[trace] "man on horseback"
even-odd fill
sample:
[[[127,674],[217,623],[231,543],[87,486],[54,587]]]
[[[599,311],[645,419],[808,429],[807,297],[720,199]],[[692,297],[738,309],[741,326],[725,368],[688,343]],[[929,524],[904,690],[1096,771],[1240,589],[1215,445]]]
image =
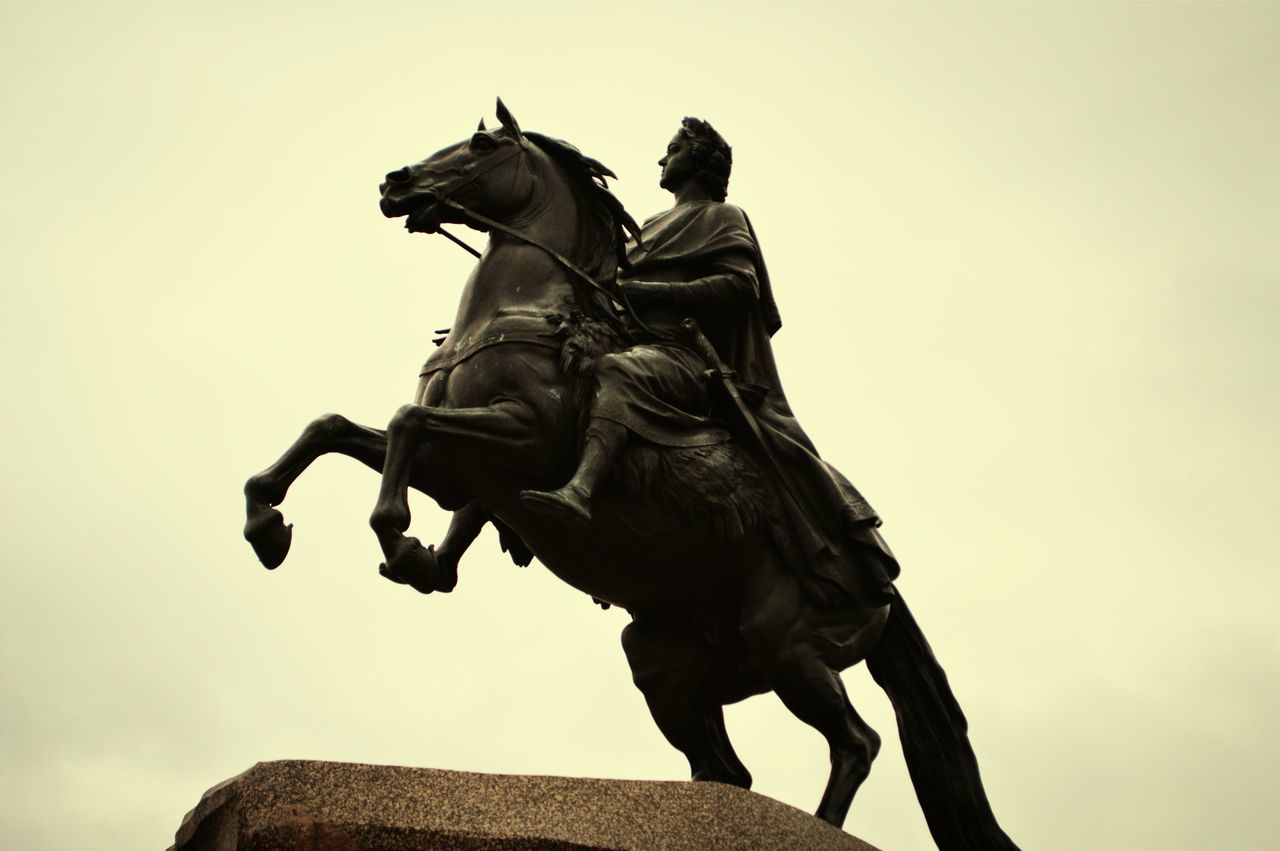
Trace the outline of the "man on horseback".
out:
[[[688,758],[692,777],[750,787],[751,777],[729,742],[721,707],[768,690],[828,741],[831,769],[817,815],[839,827],[880,746],[879,737],[855,712],[838,673],[862,661],[893,702],[907,764],[931,832],[942,850],[1011,848],[986,799],[961,710],[919,627],[891,583],[898,565],[876,530],[879,518],[843,476],[820,459],[790,410],[778,379],[769,338],[781,325],[757,242],[745,213],[725,203],[731,149],[707,123],[687,118],[662,157],[662,186],[675,194],[675,206],[638,227],[604,184],[613,172],[567,143],[521,129],[500,101],[498,130],[484,128],[418,163],[389,172],[380,188],[382,212],[420,233],[455,221],[490,233],[488,247],[466,281],[452,329],[423,369],[413,403],[401,406],[382,431],[330,414],[313,421],[275,463],[246,482],[246,536],[265,567],[276,568],[288,553],[292,533],[278,507],[299,475],[323,454],[343,453],[380,472],[383,481],[369,522],[385,558],[381,574],[424,593],[453,589],[460,555],[490,520],[517,564],[538,560],[572,587],[631,614],[621,640],[633,678],[663,736]],[[411,487],[456,513],[438,553],[409,535]],[[575,472],[558,490],[536,491],[566,477],[584,415],[589,418]],[[613,299],[633,303],[630,335],[614,310]],[[615,465],[617,488],[597,491]],[[640,234],[626,252],[622,233]],[[568,521],[548,524],[538,511]]]
[[[754,405],[744,416],[754,418],[759,428],[734,428],[740,437],[750,430],[756,437],[744,445],[766,469],[785,517],[785,537],[809,575],[807,585],[821,601],[835,606],[855,601],[876,606],[887,601],[899,566],[877,529],[880,518],[847,479],[820,457],[793,415],[780,385],[769,339],[782,325],[754,232],[744,212],[724,202],[732,163],[731,148],[708,122],[686,117],[660,160],[660,185],[675,195],[675,206],[645,221],[640,242],[629,243],[629,267],[619,277],[622,292],[641,320],[637,346],[600,358],[579,465],[568,483],[553,491],[524,491],[520,496],[527,508],[579,524],[590,520],[592,497],[631,435],[663,447],[709,446],[731,438],[712,413],[715,402],[705,380],[709,365],[690,343],[680,323],[692,317]]]

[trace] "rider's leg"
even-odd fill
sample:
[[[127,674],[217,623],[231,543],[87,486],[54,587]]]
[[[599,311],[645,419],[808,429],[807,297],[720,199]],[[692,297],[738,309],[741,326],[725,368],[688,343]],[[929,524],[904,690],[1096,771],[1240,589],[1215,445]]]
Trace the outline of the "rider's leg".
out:
[[[628,433],[624,426],[610,420],[593,417],[586,431],[582,455],[577,470],[568,483],[556,490],[548,492],[529,490],[522,491],[521,499],[526,508],[566,520],[585,522],[591,519],[590,502],[595,490],[610,470],[626,442]]]
[[[590,421],[584,441],[582,457],[573,478],[565,486],[553,491],[525,491],[520,495],[527,508],[574,522],[584,522],[591,518],[591,498],[628,438],[628,425],[641,422],[660,433],[676,435],[707,428],[711,422],[702,414],[708,409],[703,363],[700,357],[681,347],[642,344],[600,358],[595,370],[590,405]],[[638,430],[652,441],[654,436]]]
[[[826,643],[814,630],[829,625],[816,620],[842,617],[849,623],[842,663],[851,663],[871,649],[882,628],[887,609],[856,609],[843,613],[816,613],[793,575],[769,564],[750,582],[744,600],[740,629],[757,666],[789,711],[822,734],[829,744],[831,763],[829,780],[816,815],[837,826],[842,825],[857,789],[869,774],[871,763],[880,748],[880,738],[854,711],[838,673],[823,659],[819,649]]]
[[[751,776],[732,748],[725,730],[721,705],[709,694],[708,679],[718,663],[717,651],[693,623],[672,619],[647,620],[641,617],[624,628],[622,642],[637,686],[641,691],[656,723],[669,742],[687,757],[693,780],[713,780],[750,788]]]

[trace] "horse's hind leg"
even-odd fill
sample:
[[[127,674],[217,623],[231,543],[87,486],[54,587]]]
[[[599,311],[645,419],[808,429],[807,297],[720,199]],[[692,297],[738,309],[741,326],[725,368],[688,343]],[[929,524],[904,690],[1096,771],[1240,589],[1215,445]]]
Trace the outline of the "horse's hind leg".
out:
[[[719,660],[715,649],[694,624],[685,621],[638,619],[623,630],[622,641],[637,686],[644,696],[654,720],[668,741],[685,755],[690,765],[692,779],[718,781],[750,789],[752,777],[730,745],[724,723],[722,707],[710,692],[709,682]]]
[[[776,564],[768,565],[754,579],[745,596],[741,631],[756,665],[790,712],[823,734],[830,748],[831,773],[816,815],[837,827],[842,825],[859,786],[869,774],[870,767],[881,746],[878,734],[855,713],[838,673],[829,666],[819,651],[827,643],[815,630],[815,623],[826,627],[835,616],[815,612],[792,573],[783,573]],[[868,653],[884,623],[884,610],[855,609],[841,614],[849,624],[847,638],[852,656]]]
[[[282,514],[273,507],[282,503],[291,484],[321,455],[332,453],[345,454],[380,472],[386,452],[386,437],[384,432],[356,424],[337,414],[329,414],[316,419],[307,426],[301,435],[275,463],[246,482],[245,488],[247,519],[244,534],[262,563],[269,569],[277,567],[287,555],[291,539],[291,525],[285,525]]]

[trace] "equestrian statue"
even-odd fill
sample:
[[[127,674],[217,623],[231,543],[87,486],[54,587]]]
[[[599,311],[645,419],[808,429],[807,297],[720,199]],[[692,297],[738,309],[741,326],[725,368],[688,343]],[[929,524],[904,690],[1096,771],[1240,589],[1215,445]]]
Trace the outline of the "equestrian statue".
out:
[[[1016,849],[999,826],[985,795],[963,712],[894,582],[900,571],[873,509],[841,473],[823,461],[789,409],[769,344],[781,321],[753,227],[742,210],[725,202],[732,149],[706,121],[686,117],[660,158],[661,183],[676,203],[638,226],[605,185],[612,171],[566,142],[521,128],[499,99],[499,127],[477,131],[414,165],[391,171],[381,185],[381,211],[415,233],[446,233],[441,226],[457,223],[488,234],[487,246],[464,284],[456,317],[422,368],[416,396],[380,431],[331,414],[313,421],[276,463],[248,480],[246,536],[265,567],[276,568],[287,555],[292,532],[277,509],[291,485],[317,457],[333,452],[353,457],[381,474],[381,488],[370,521],[384,556],[381,575],[424,593],[453,590],[461,557],[486,523],[496,526],[503,549],[521,566],[537,561],[605,607],[622,606],[632,617],[621,638],[635,681],[664,737],[688,758],[693,778],[749,787],[753,778],[735,753],[725,729],[722,706],[770,691],[829,743],[831,771],[816,816],[840,827],[880,747],[880,738],[854,711],[838,672],[863,661],[893,703],[908,769],[932,835],[940,849]],[[453,516],[438,549],[408,535],[410,486],[432,497]]]

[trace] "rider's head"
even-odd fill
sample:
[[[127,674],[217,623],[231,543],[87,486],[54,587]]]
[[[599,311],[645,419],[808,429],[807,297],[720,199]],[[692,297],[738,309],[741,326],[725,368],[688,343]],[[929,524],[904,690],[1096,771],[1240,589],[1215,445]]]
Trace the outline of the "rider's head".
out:
[[[719,133],[706,121],[693,117],[684,117],[678,134],[689,141],[696,168],[696,178],[716,201],[724,201],[727,194],[727,187],[732,166],[732,149]]]

